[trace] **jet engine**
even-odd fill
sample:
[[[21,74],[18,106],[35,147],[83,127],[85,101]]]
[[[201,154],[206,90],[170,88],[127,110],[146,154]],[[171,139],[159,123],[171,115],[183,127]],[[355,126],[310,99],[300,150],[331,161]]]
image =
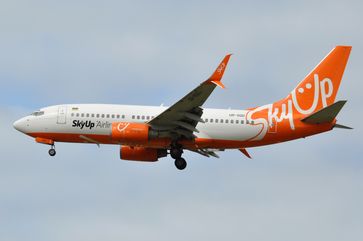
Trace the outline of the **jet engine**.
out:
[[[142,123],[119,122],[114,122],[116,123],[112,123],[111,136],[112,139],[118,141],[123,144],[138,145],[142,145],[147,143],[149,139],[149,130],[150,128],[148,124]]]
[[[120,152],[120,159],[125,160],[141,161],[148,162],[153,162],[158,161],[159,156],[160,157],[164,157],[167,155],[167,151],[162,149],[157,149],[140,147],[122,146],[121,145]]]

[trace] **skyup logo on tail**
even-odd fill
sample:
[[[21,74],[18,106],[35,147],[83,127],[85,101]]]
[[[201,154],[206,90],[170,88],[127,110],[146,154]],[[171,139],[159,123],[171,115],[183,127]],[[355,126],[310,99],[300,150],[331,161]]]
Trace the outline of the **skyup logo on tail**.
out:
[[[332,118],[327,118],[331,123],[338,112],[330,112],[340,110],[345,102],[340,102],[334,103],[340,84],[344,70],[348,60],[351,47],[342,46],[338,46],[331,51],[299,84],[287,97],[277,102],[252,109],[247,114],[247,120],[254,120],[255,124],[260,126],[260,131],[255,137],[250,139],[255,141],[263,139],[267,133],[276,133],[278,128],[284,132],[296,130],[297,125],[301,125],[309,119],[311,120],[313,114],[319,111],[324,111],[325,115],[331,114]]]
[[[86,128],[93,129],[91,128],[95,127],[95,123],[94,123],[91,121],[87,121],[73,120],[72,128],[73,127],[79,127],[81,129]]]

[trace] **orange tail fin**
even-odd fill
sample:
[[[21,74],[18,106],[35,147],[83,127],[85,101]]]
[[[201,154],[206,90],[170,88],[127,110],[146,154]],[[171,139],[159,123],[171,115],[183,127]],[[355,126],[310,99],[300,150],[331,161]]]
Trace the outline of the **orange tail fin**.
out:
[[[290,94],[287,99],[291,96],[295,109],[302,115],[308,115],[325,107],[334,103],[349,56],[351,50],[351,46],[337,46],[306,76]]]

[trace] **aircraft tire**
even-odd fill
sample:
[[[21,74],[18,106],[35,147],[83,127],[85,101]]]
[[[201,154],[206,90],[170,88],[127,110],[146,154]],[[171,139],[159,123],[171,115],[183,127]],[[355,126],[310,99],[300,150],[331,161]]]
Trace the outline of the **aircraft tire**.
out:
[[[186,168],[187,164],[187,163],[184,158],[180,158],[176,159],[174,163],[177,169],[182,170],[184,170]]]
[[[56,154],[56,153],[55,149],[51,148],[51,150],[50,148],[48,152],[50,156],[55,156]]]

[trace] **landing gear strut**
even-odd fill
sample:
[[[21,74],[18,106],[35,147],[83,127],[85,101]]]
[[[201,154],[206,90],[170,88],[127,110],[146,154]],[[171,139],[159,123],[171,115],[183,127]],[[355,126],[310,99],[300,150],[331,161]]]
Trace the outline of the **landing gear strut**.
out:
[[[51,150],[50,148],[48,152],[50,156],[55,156],[56,155],[55,146],[53,145],[51,145]]]
[[[179,147],[175,147],[170,150],[170,154],[173,159],[177,159],[182,157],[181,156],[183,152],[183,150]]]
[[[187,164],[187,163],[184,158],[181,157],[183,152],[182,146],[177,144],[174,144],[170,150],[170,155],[175,161],[174,163],[177,169],[182,170],[186,168]]]

